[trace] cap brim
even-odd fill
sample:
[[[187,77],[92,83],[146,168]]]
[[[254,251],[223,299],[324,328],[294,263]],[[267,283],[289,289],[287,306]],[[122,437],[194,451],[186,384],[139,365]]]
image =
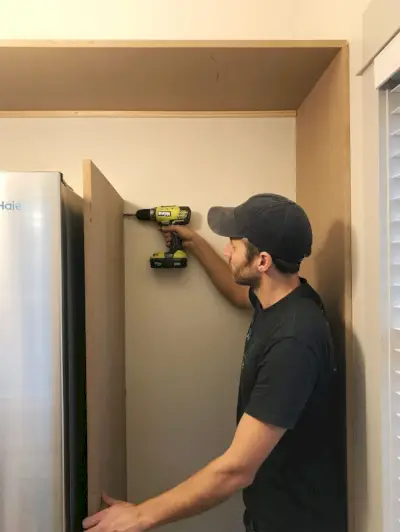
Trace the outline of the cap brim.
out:
[[[218,235],[230,238],[242,238],[243,236],[240,232],[235,219],[234,212],[234,208],[230,207],[212,207],[208,213],[208,224],[211,230]]]

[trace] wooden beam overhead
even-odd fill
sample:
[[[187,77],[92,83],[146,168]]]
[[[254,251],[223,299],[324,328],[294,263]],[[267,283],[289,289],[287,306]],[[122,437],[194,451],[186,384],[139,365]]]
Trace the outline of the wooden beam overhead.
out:
[[[132,41],[98,41],[0,41],[0,68],[1,72],[0,97],[0,113],[39,112],[66,112],[77,111],[83,113],[103,112],[132,113],[222,113],[296,111],[345,42],[340,41]]]

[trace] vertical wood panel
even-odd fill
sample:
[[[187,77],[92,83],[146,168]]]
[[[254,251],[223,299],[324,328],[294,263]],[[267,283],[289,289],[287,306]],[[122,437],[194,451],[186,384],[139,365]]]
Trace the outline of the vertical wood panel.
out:
[[[296,159],[297,169],[296,185],[298,202],[304,207],[310,218],[313,227],[314,237],[313,255],[304,264],[302,273],[320,293],[324,301],[333,331],[336,348],[347,378],[347,448],[352,449],[351,429],[352,423],[351,396],[353,341],[351,327],[352,318],[351,295],[351,227],[350,212],[351,208],[350,153],[349,58],[346,46],[337,55],[299,109],[296,123],[297,147]],[[351,529],[353,502],[352,456],[348,452],[348,474],[349,520]]]
[[[88,464],[88,498],[89,514],[97,511],[100,506],[102,492],[106,491],[115,498],[126,498],[126,440],[125,377],[125,301],[123,219],[124,202],[100,171],[91,161],[85,160],[83,169],[84,189],[85,266],[86,300],[87,369]]]

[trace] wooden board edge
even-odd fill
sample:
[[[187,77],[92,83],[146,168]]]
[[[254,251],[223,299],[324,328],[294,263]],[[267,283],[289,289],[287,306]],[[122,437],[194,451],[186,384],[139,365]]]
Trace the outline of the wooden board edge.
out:
[[[100,110],[96,111],[86,111],[82,110],[78,111],[16,111],[0,111],[0,119],[3,118],[281,118],[296,117],[296,110],[268,111],[113,111],[104,111]]]
[[[227,48],[341,48],[347,44],[348,40],[324,40],[320,39],[314,40],[238,40],[41,40],[0,40],[0,47],[54,48],[130,48]]]
[[[92,309],[88,305],[87,297],[88,291],[87,287],[88,279],[88,262],[90,258],[88,251],[86,239],[87,235],[90,231],[91,219],[91,203],[90,199],[92,191],[90,176],[91,168],[91,160],[84,160],[82,166],[83,202],[84,224],[84,238],[85,242],[84,247],[85,273],[85,311],[87,360],[86,361],[86,386],[88,387],[89,383],[88,378],[88,368],[91,364],[87,347],[93,336],[92,328],[88,326],[89,322],[88,316]],[[99,471],[96,466],[96,462],[93,462],[93,456],[89,451],[92,439],[96,439],[97,435],[92,424],[87,422],[87,443],[86,441],[88,455],[86,465],[88,478],[87,481],[87,490],[88,506],[89,512],[97,508],[96,493],[92,488],[93,484],[95,487],[99,482]],[[88,410],[92,408],[94,400],[89,390],[87,390],[86,400]]]
[[[83,197],[85,200],[85,190],[87,194],[91,194],[91,180],[86,178],[87,176],[91,177],[92,167],[102,173],[101,171],[92,159],[83,159],[82,162],[83,187]],[[111,189],[122,198],[121,194],[116,189],[112,184],[112,183],[108,181],[108,184]],[[121,215],[123,216],[124,212],[122,211]]]
[[[93,293],[94,286],[92,273],[96,268],[93,262],[93,255],[87,237],[94,234],[98,229],[92,225],[97,222],[92,220],[92,204],[93,192],[95,196],[93,213],[95,212],[99,186],[92,187],[93,183],[92,175],[96,172],[104,177],[101,171],[92,159],[82,159],[82,168],[84,209],[85,253],[86,312],[87,340],[91,342],[93,355],[96,343],[92,340],[96,340],[96,330],[90,320],[90,313],[93,309],[93,298],[88,296],[89,290]],[[88,499],[89,511],[94,512],[100,509],[102,502],[98,497],[99,493],[98,487],[104,480],[101,466],[94,456],[89,453],[87,460],[88,482]],[[121,488],[123,492],[117,496],[127,498],[127,469],[126,410],[126,399],[123,407],[124,411],[123,424],[122,452],[119,456],[123,463],[121,470],[122,480]],[[119,198],[118,218],[121,222],[121,234],[123,243],[123,225],[124,203],[123,199],[107,179],[108,192],[114,191]],[[87,444],[89,450],[92,442],[98,437],[99,422],[88,424]],[[121,339],[124,356],[124,371],[123,394],[126,395],[125,348],[126,337],[125,330],[126,325],[124,319],[118,324],[122,330]],[[96,396],[90,393],[88,388],[87,399],[88,408],[97,409],[95,404]],[[125,284],[125,273],[124,248],[123,244],[120,248],[122,255],[121,269],[121,280]],[[92,358],[86,362],[88,366],[87,377],[87,385],[89,385],[89,370],[96,361]],[[125,309],[125,288],[122,292],[123,306],[123,314]]]
[[[296,186],[299,191],[299,176],[310,174],[309,168],[304,166],[304,158],[301,166],[299,162],[299,141],[301,133],[298,128],[304,128],[310,115],[304,116],[303,112],[313,95],[316,89],[321,96],[320,83],[327,83],[327,76],[335,69],[335,76],[340,76],[340,86],[335,89],[341,97],[339,111],[341,115],[340,134],[342,138],[341,143],[336,146],[329,142],[329,148],[333,154],[338,153],[343,159],[341,174],[345,191],[338,215],[338,220],[343,227],[342,237],[344,262],[343,263],[343,279],[342,290],[336,302],[332,300],[340,308],[342,325],[341,333],[339,338],[346,356],[346,365],[342,384],[345,390],[346,398],[346,443],[347,461],[346,465],[347,487],[348,532],[354,532],[355,512],[355,497],[354,438],[353,428],[355,415],[354,404],[351,398],[351,394],[354,386],[355,347],[353,325],[353,288],[352,243],[351,176],[350,109],[350,93],[349,46],[347,45],[340,50],[304,101],[298,111],[298,118],[296,125],[296,161],[297,171]],[[324,173],[324,160],[328,159],[324,154],[325,159],[321,156],[317,166],[321,166],[321,172],[314,178],[318,179]],[[308,146],[313,144],[308,137]],[[312,182],[308,188],[312,192]],[[331,78],[331,86],[335,87]],[[314,144],[313,149],[319,149]],[[304,187],[301,194],[305,194]],[[332,183],[336,182],[330,177]],[[325,200],[330,202],[330,197]],[[302,144],[303,150],[306,145]],[[325,117],[321,116],[320,121]],[[311,172],[315,172],[315,168]]]
[[[345,64],[347,81],[345,87],[347,104],[346,107],[346,118],[347,140],[348,151],[347,155],[348,169],[348,189],[346,209],[347,221],[345,245],[346,256],[348,260],[345,265],[345,276],[347,282],[345,308],[350,326],[348,332],[351,336],[351,343],[349,342],[347,346],[352,352],[353,348],[353,276],[352,253],[352,245],[353,241],[352,234],[352,199],[351,176],[351,119],[350,68],[350,51],[348,45],[340,52],[342,60]]]
[[[346,74],[345,87],[346,108],[345,112],[347,144],[348,148],[346,155],[348,170],[347,190],[345,210],[346,221],[344,247],[346,260],[344,266],[345,276],[344,314],[346,327],[344,337],[346,353],[346,432],[347,454],[347,486],[348,532],[355,532],[357,518],[354,503],[357,497],[356,477],[357,473],[354,459],[355,441],[354,427],[356,422],[356,408],[352,396],[357,363],[356,359],[357,353],[356,338],[354,334],[353,311],[353,256],[352,252],[353,240],[352,209],[351,168],[351,115],[350,92],[350,53],[348,45],[340,53],[340,59],[344,65]]]
[[[90,178],[91,172],[91,168],[93,163],[91,159],[84,159],[82,162],[82,173],[83,193],[84,205],[86,209],[88,206],[87,202],[88,198],[90,198],[92,190],[91,189],[91,182]]]
[[[90,175],[91,168],[92,162],[90,159],[84,159],[82,162],[82,176],[83,192],[84,206],[85,210],[88,207],[87,200],[91,195],[91,180],[89,179]]]

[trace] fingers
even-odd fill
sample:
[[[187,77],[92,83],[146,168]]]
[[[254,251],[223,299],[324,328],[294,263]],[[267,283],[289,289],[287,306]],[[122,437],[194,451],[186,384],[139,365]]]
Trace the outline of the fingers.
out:
[[[101,532],[102,528],[101,523],[99,522],[95,524],[90,526],[91,527],[85,527],[84,525],[84,529],[83,532],[86,532],[87,529],[90,528],[90,532]]]
[[[178,225],[172,226],[174,225],[169,225],[171,226],[161,226],[161,231],[165,234],[169,234],[172,232],[179,232],[180,229]]]
[[[170,226],[166,227],[161,227],[161,231],[163,234],[165,242],[168,247],[171,245],[172,237],[172,227]]]
[[[172,230],[168,229],[168,230],[165,228],[161,228],[161,232],[163,233],[164,238],[170,238],[172,233]]]
[[[122,501],[115,499],[108,495],[107,493],[103,492],[102,497],[103,501],[109,506],[112,506],[122,502]]]
[[[173,232],[179,235],[183,232],[187,231],[187,228],[188,227],[177,224],[176,225],[162,226],[161,227],[162,232],[166,233],[167,234]]]
[[[102,511],[97,513],[84,519],[82,525],[83,523],[83,528],[86,530],[94,527],[99,524],[103,515],[104,515],[104,510]]]
[[[100,528],[101,526],[102,525],[98,524],[89,530],[91,531],[89,532],[101,532],[101,528]]]
[[[84,530],[90,529],[90,532],[98,532],[99,526],[101,523],[109,513],[111,511],[110,508],[111,507],[122,503],[125,501],[118,500],[111,497],[107,493],[103,492],[102,497],[103,501],[109,506],[107,509],[100,511],[95,514],[84,519],[82,523]]]

